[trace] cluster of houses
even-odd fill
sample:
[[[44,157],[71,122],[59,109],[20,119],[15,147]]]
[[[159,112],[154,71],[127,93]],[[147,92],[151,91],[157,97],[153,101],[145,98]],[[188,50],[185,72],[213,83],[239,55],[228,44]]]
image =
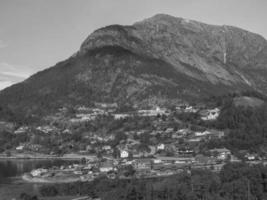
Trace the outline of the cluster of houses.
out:
[[[223,131],[201,127],[182,126],[171,126],[169,122],[155,116],[163,116],[172,117],[170,110],[164,108],[156,107],[154,109],[140,110],[130,113],[116,113],[117,104],[96,104],[96,107],[92,108],[81,106],[76,108],[75,118],[70,119],[74,122],[89,121],[94,120],[97,116],[106,115],[113,116],[115,120],[134,116],[147,117],[151,117],[152,126],[148,130],[144,129],[128,130],[123,132],[124,136],[120,141],[116,141],[116,145],[114,146],[116,135],[112,134],[106,134],[102,135],[90,132],[90,134],[83,135],[83,139],[89,141],[83,149],[78,152],[82,155],[93,154],[96,159],[89,159],[86,163],[64,166],[54,169],[36,169],[31,172],[32,177],[53,176],[54,174],[71,175],[79,177],[81,181],[89,181],[101,175],[105,175],[109,178],[130,178],[134,176],[138,178],[144,177],[167,176],[185,171],[190,172],[191,169],[208,169],[216,172],[220,171],[226,162],[237,162],[241,161],[233,155],[230,150],[223,148],[212,149],[203,151],[199,150],[199,143],[206,142],[212,139],[220,139],[225,136],[225,132]],[[186,104],[181,104],[175,108],[174,112],[189,113],[198,113],[202,121],[210,121],[218,119],[220,112],[219,108],[206,109],[200,106],[193,106]],[[57,128],[50,126],[40,126],[35,129],[47,135],[53,132],[60,132]],[[25,149],[29,149],[38,150],[40,147],[28,144],[24,144],[17,147],[16,150],[21,151]],[[258,159],[257,155],[246,153],[244,158],[248,161],[254,161]],[[15,132],[15,134],[25,133],[30,129],[27,127],[20,127]],[[72,134],[69,129],[65,129],[62,133]],[[144,137],[148,138],[145,141]]]
[[[208,108],[204,108],[206,107],[202,105],[194,106],[187,104],[181,104],[175,107],[178,112],[191,113],[199,113],[200,117],[203,121],[211,121],[215,120],[219,117],[220,113],[220,109],[215,107],[215,108],[210,109]]]
[[[128,158],[127,155],[121,154],[121,158],[116,159],[111,157],[99,158],[94,157],[90,159],[85,163],[81,164],[74,164],[66,166],[54,167],[50,169],[45,169],[41,168],[37,169],[31,171],[31,177],[41,177],[45,178],[55,176],[60,177],[69,176],[78,177],[82,181],[90,181],[97,177],[104,175],[111,179],[117,178],[124,179],[135,177],[136,178],[146,178],[162,176],[167,176],[179,173],[184,171],[188,172],[192,169],[208,169],[217,172],[221,170],[226,160],[231,160],[233,157],[228,149],[223,148],[221,149],[217,149],[209,150],[212,156],[208,157],[203,155],[191,156],[168,157],[166,156],[157,156],[145,158]]]
[[[64,178],[64,176],[68,177],[75,177],[74,180],[87,181],[91,181],[100,176],[105,176],[110,179],[120,178],[118,179],[142,178],[146,178],[166,176],[172,175],[183,172],[190,173],[194,169],[207,169],[216,172],[220,172],[223,166],[228,162],[242,162],[231,153],[231,151],[225,148],[216,148],[208,151],[208,155],[198,154],[193,156],[190,151],[188,154],[181,154],[178,156],[165,156],[157,155],[146,157],[129,157],[129,153],[126,151],[121,151],[120,158],[108,157],[98,158],[95,156],[91,157],[82,164],[74,164],[46,169],[42,168],[32,170],[30,174],[33,177],[45,178],[50,177]],[[252,161],[255,159],[254,155],[246,154],[248,161]],[[161,143],[157,148],[162,150],[166,147]],[[252,164],[254,162],[248,162]]]
[[[94,105],[98,107],[95,107],[91,108],[91,107],[80,106],[75,109],[76,113],[75,112],[75,117],[71,118],[70,121],[71,123],[92,121],[96,119],[97,116],[102,116],[107,115],[111,116],[115,119],[122,119],[130,117],[138,116],[143,117],[152,117],[160,115],[169,115],[169,110],[155,106],[154,108],[150,109],[144,109],[130,112],[126,112],[120,113],[116,111],[118,107],[117,104],[109,104],[103,103],[101,104],[99,103]]]
[[[16,150],[16,151],[20,152],[24,151],[39,152],[42,148],[43,150],[43,146],[38,144],[24,143],[21,144],[15,148]]]

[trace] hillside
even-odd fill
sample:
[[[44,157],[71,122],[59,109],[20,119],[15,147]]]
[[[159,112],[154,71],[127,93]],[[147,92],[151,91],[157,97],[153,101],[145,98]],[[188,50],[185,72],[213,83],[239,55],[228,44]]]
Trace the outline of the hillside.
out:
[[[241,97],[238,97],[234,98],[234,105],[238,107],[238,106],[249,107],[259,107],[263,105],[264,103],[264,101],[260,99],[254,97],[250,97],[245,96]]]
[[[267,42],[262,36],[234,27],[209,25],[190,20],[160,14],[129,26],[113,25],[99,29],[88,36],[77,53],[52,67],[38,73],[21,83],[12,86],[0,92],[0,106],[4,117],[6,112],[20,113],[27,115],[51,112],[60,107],[80,104],[90,105],[94,102],[116,102],[120,105],[128,104],[142,106],[154,103],[164,104],[177,101],[181,99],[190,100],[198,100],[211,95],[218,95],[234,91],[255,90],[262,93],[267,92]]]

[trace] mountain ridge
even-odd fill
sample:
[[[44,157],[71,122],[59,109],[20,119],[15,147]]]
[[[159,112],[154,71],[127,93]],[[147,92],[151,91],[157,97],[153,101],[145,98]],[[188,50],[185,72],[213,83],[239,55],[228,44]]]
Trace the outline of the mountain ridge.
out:
[[[29,114],[37,112],[52,110],[61,106],[83,104],[89,105],[96,101],[117,102],[121,105],[126,104],[143,106],[154,103],[165,103],[176,102],[184,99],[188,100],[192,99],[197,100],[212,95],[218,95],[236,91],[255,90],[262,93],[267,92],[267,42],[262,36],[231,26],[224,26],[210,25],[195,21],[160,14],[136,23],[130,26],[112,25],[96,30],[85,39],[77,53],[52,67],[37,73],[23,82],[10,87],[0,92],[0,106],[9,108],[14,112],[18,111]]]

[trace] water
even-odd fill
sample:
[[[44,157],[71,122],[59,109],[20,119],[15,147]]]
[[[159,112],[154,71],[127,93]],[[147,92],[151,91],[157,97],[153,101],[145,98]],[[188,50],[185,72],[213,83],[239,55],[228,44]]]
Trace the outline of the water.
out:
[[[56,160],[0,160],[0,184],[10,182],[13,178],[17,177],[21,177],[21,175],[34,169],[41,168],[49,168],[53,166],[57,166],[66,165],[77,162],[78,161]]]
[[[77,163],[80,161],[62,160],[0,160],[0,200],[4,200],[19,199],[20,194],[25,193],[32,195],[35,195],[40,196],[39,190],[38,188],[43,185],[40,183],[31,183],[24,181],[21,177],[23,173],[29,172],[34,169],[41,168],[49,168],[55,166],[68,165],[73,163]]]

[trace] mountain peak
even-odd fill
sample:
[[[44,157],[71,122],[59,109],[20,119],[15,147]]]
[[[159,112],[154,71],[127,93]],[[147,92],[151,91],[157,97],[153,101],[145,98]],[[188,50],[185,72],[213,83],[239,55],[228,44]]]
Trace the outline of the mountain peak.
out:
[[[145,24],[150,23],[154,24],[170,22],[179,22],[183,19],[181,18],[176,17],[166,14],[157,14],[153,16],[143,20],[135,23],[134,25],[140,24],[144,24],[145,22]]]
[[[181,24],[186,25],[187,23],[196,24],[205,24],[203,23],[197,22],[197,21],[185,18],[177,17],[172,16],[172,15],[165,14],[159,13],[161,14],[157,14],[149,18],[143,20],[139,22],[137,22],[133,25],[144,24],[150,23],[153,24],[172,24],[170,25],[177,24],[175,25]]]
[[[147,19],[148,20],[168,20],[179,19],[181,18],[175,17],[171,15],[160,13],[158,14],[157,14]]]

